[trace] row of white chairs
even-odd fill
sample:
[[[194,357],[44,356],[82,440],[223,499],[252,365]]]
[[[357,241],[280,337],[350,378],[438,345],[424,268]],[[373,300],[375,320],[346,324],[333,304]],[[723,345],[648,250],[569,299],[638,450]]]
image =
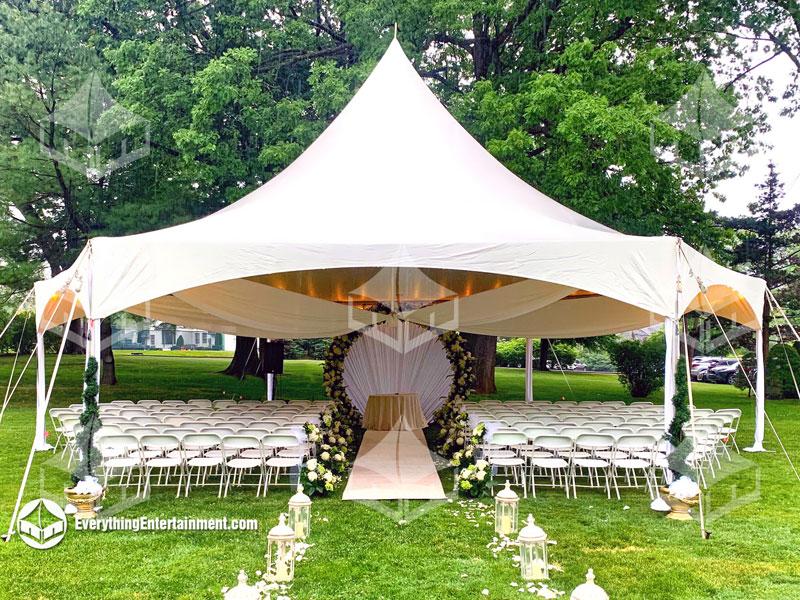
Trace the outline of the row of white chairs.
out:
[[[655,494],[656,472],[660,471],[663,479],[667,465],[668,446],[662,425],[657,421],[642,419],[621,422],[613,417],[604,416],[602,420],[582,420],[573,416],[570,422],[549,420],[540,417],[539,421],[522,421],[511,424],[502,421],[484,422],[491,433],[482,450],[493,465],[511,473],[527,494],[527,483],[535,491],[536,474],[545,471],[552,483],[567,486],[571,480],[574,494],[579,486],[577,479],[581,473],[592,483],[599,484],[600,478],[592,471],[593,466],[606,472],[606,488],[610,497],[610,481],[618,488],[617,468],[625,469],[626,478],[641,468],[647,475],[651,496]],[[737,449],[735,438],[741,416],[740,409],[723,409],[696,417],[694,424],[684,424],[684,438],[694,445],[686,460],[687,466],[695,468],[702,483],[706,487],[705,470],[709,470],[712,477],[716,477],[715,465],[721,468],[720,455],[731,461],[730,447]],[[610,456],[609,452],[628,453],[628,448],[619,449],[618,443],[622,439],[639,442],[646,438],[653,441],[652,449],[639,450],[639,454],[648,454],[650,463],[646,469],[640,462],[614,464],[620,456]],[[570,454],[564,447],[560,447],[559,456],[553,456],[553,449],[537,447],[539,440],[553,438],[572,441],[572,451],[579,447],[580,441],[600,444],[604,456],[586,455],[586,449],[580,447],[578,455]],[[637,461],[646,460],[645,456],[635,456]],[[610,449],[601,446],[611,442]]]
[[[105,485],[129,487],[135,472],[137,495],[148,496],[153,486],[173,486],[177,477],[176,498],[183,492],[187,497],[191,486],[218,485],[218,497],[226,496],[231,486],[252,485],[256,487],[256,495],[266,494],[271,485],[293,485],[292,470],[297,473],[313,448],[292,432],[273,432],[251,428],[234,433],[230,430],[214,429],[195,431],[177,429],[162,433],[144,429],[132,432],[119,433],[100,430],[97,443],[102,456],[102,474]],[[157,475],[156,482],[151,481],[154,471]]]

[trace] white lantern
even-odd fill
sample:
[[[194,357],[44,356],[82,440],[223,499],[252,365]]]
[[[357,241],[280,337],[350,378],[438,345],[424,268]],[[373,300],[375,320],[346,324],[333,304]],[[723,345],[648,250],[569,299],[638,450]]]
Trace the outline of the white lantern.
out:
[[[247,584],[248,577],[244,570],[240,570],[238,577],[238,585],[224,593],[224,600],[261,600],[261,595],[257,588]]]
[[[593,569],[590,568],[586,576],[586,583],[579,585],[572,593],[569,600],[609,600],[609,596],[604,590],[594,583],[595,575],[594,577]]]
[[[310,498],[304,493],[302,485],[298,484],[297,489],[297,493],[291,497],[289,501],[288,526],[294,531],[296,540],[305,540],[308,536],[310,532],[310,511],[312,503]]]
[[[529,514],[526,525],[519,533],[518,540],[520,548],[521,570],[521,577],[526,580],[541,580],[549,578],[549,571],[547,545],[547,535],[541,528],[535,525],[533,516]]]
[[[278,524],[269,531],[268,536],[267,571],[269,580],[276,582],[287,582],[293,579],[294,572],[295,532],[286,524],[285,515],[281,514]]]
[[[506,480],[505,488],[498,493],[495,497],[495,532],[500,535],[505,536],[509,536],[518,531],[518,512],[519,496],[510,488],[510,483]]]

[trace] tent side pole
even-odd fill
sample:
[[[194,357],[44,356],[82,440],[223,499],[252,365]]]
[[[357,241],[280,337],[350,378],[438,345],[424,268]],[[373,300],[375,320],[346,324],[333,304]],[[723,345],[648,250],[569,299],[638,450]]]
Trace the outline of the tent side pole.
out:
[[[533,385],[532,378],[533,356],[533,340],[529,336],[525,341],[525,350],[526,354],[525,359],[525,402],[529,403],[533,402]]]
[[[672,402],[675,392],[676,386],[675,377],[676,373],[679,347],[677,339],[678,333],[676,322],[672,318],[666,317],[664,326],[666,345],[664,375],[664,432],[668,432],[671,423],[674,417],[675,410]]]
[[[47,407],[46,393],[45,352],[43,337],[43,333],[37,332],[37,344],[36,348],[37,356],[36,389],[36,405],[37,407],[35,425],[35,434],[34,449],[37,451],[51,450],[53,448],[47,442],[45,435],[46,405]]]
[[[756,366],[757,370],[756,379],[756,389],[755,424],[754,441],[752,446],[743,450],[751,452],[761,452],[765,451],[763,444],[765,423],[765,383],[764,338],[759,330],[756,333]]]

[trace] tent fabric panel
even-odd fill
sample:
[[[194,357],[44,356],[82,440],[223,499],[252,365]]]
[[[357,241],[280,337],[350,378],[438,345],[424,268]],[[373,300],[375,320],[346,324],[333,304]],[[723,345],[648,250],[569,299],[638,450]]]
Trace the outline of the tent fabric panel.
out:
[[[665,317],[616,300],[600,296],[588,296],[563,299],[531,313],[507,320],[483,325],[466,326],[461,328],[462,332],[508,337],[563,338],[590,337],[636,330],[662,322]]]

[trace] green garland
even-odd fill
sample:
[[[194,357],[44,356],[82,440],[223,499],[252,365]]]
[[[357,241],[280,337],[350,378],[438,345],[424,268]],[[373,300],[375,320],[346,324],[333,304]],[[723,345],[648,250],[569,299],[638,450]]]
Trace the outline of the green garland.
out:
[[[674,451],[668,456],[668,464],[674,476],[689,475],[694,479],[696,475],[693,468],[685,462],[687,458],[693,449],[693,444],[687,439],[683,432],[683,427],[691,418],[688,393],[688,387],[685,363],[679,360],[675,376],[675,392],[672,399],[674,410],[674,416],[667,433],[667,439],[673,445]]]
[[[458,332],[448,331],[441,334],[439,338],[445,349],[447,357],[453,370],[453,379],[448,396],[443,406],[434,413],[435,423],[440,427],[435,442],[438,451],[446,457],[451,457],[457,452],[463,450],[467,437],[469,425],[468,415],[460,410],[461,404],[467,401],[471,393],[475,380],[474,367],[474,359],[470,352],[466,350],[466,341]]]
[[[94,445],[94,435],[102,425],[99,415],[99,409],[97,399],[99,392],[99,386],[97,382],[98,363],[94,357],[90,357],[87,362],[84,377],[85,388],[82,395],[84,408],[79,420],[81,427],[76,436],[76,446],[81,450],[81,459],[71,474],[71,478],[73,486],[88,477],[94,477],[96,468],[100,465],[102,457],[100,452]]]

